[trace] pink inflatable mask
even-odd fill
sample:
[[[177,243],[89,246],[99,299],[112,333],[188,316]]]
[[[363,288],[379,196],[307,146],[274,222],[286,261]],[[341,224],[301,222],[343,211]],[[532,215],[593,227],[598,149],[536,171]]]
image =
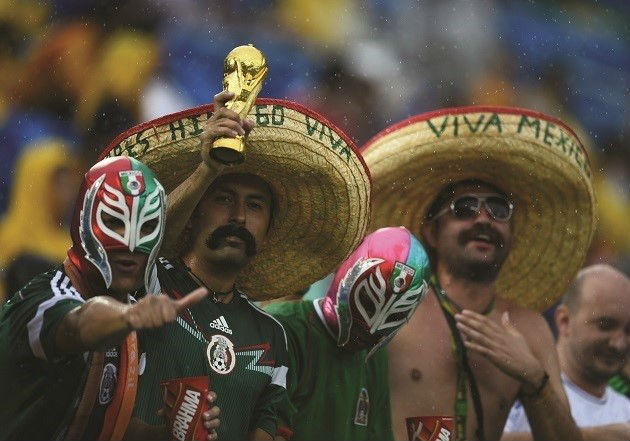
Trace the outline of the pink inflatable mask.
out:
[[[369,349],[368,357],[388,342],[409,319],[426,294],[431,273],[428,256],[418,239],[404,227],[381,228],[367,236],[364,240],[336,272],[333,282],[326,295],[321,301],[321,311],[327,326],[336,338],[338,347],[350,350]]]

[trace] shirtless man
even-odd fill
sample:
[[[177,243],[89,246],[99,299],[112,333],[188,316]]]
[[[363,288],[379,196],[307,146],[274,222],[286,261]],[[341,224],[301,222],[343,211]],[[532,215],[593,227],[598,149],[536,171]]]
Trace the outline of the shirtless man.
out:
[[[499,439],[512,402],[519,393],[534,414],[555,417],[536,419],[541,425],[538,432],[548,440],[553,432],[543,423],[552,422],[559,428],[571,428],[572,423],[560,380],[560,373],[551,332],[540,314],[498,297],[494,280],[509,251],[512,238],[509,220],[496,220],[484,204],[478,215],[460,219],[450,210],[426,223],[423,229],[427,245],[435,251],[437,279],[457,311],[455,317],[457,329],[462,332],[463,342],[468,351],[468,361],[473,371],[482,401],[486,439]],[[439,297],[433,292],[411,318],[408,328],[403,328],[389,348],[390,366],[390,380],[393,415],[451,415],[457,387],[458,367],[455,352],[451,348],[451,330],[442,312]],[[468,198],[493,193],[496,198],[502,197],[491,185],[463,183],[454,187],[448,204],[464,195]],[[472,397],[468,400],[467,437],[475,436],[476,422]],[[401,439],[406,430],[399,417],[394,425],[397,439]],[[409,353],[422,352],[423,357],[408,357]],[[568,432],[559,439],[576,439]]]
[[[373,139],[362,151],[374,178],[373,227],[402,224],[421,233],[435,272],[431,291],[408,323],[388,346],[390,395],[395,439],[436,439],[436,428],[443,427],[451,439],[499,440],[512,403],[520,397],[530,420],[535,439],[554,440],[582,439],[571,417],[562,385],[552,335],[543,318],[535,310],[563,292],[555,288],[568,282],[580,265],[592,234],[593,204],[589,176],[576,170],[555,195],[547,190],[559,175],[548,171],[575,166],[572,158],[557,158],[533,125],[552,124],[577,147],[579,142],[568,128],[554,119],[513,109],[463,108],[413,117]],[[545,167],[533,168],[530,162],[511,160],[519,155],[536,155]],[[573,223],[582,221],[583,235],[566,236],[567,232],[580,230]],[[575,218],[554,215],[579,212]],[[418,435],[423,427],[430,429],[427,436]],[[573,208],[574,197],[580,202],[580,209]],[[505,153],[507,146],[514,157]]]

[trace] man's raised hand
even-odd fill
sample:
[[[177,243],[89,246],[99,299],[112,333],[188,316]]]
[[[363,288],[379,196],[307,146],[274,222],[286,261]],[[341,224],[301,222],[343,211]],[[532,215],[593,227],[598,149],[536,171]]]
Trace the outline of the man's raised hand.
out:
[[[198,288],[181,298],[176,300],[164,294],[156,295],[146,295],[141,300],[134,304],[126,305],[124,316],[130,330],[136,330],[160,327],[174,321],[178,315],[189,307],[203,300],[208,294],[207,288]]]
[[[211,159],[209,155],[209,150],[214,140],[220,137],[225,137],[234,138],[238,136],[247,136],[253,127],[253,122],[247,119],[241,119],[239,115],[226,107],[226,103],[234,97],[233,92],[223,91],[214,96],[214,111],[212,115],[208,120],[201,135],[201,153],[203,161],[210,167],[214,169],[219,168],[220,164]]]

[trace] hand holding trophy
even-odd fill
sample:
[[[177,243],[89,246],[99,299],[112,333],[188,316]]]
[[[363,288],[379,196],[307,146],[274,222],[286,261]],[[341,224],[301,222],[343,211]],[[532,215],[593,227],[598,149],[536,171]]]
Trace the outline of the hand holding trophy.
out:
[[[237,113],[241,119],[245,119],[256,99],[268,70],[266,60],[263,53],[250,44],[234,48],[225,58],[223,85],[224,90],[233,93],[234,97],[226,103],[225,107]],[[244,140],[242,134],[235,137],[222,137],[215,140],[207,152],[202,152],[202,155],[208,154],[214,160],[224,164],[233,164],[243,162],[244,158]]]

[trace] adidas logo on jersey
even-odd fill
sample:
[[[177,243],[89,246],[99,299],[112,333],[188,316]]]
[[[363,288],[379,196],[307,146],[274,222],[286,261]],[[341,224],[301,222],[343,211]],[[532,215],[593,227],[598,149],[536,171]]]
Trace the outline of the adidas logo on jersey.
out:
[[[233,333],[226,321],[224,317],[225,316],[221,316],[211,322],[210,323],[210,327],[224,332],[228,334],[232,334]]]

